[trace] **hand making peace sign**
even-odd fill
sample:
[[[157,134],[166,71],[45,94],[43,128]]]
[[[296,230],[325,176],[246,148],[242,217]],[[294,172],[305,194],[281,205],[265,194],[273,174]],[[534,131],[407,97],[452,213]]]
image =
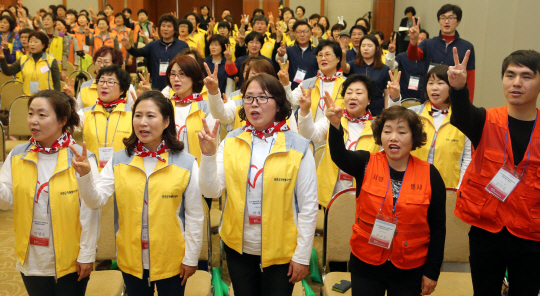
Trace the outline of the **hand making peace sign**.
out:
[[[69,145],[69,147],[72,151],[76,157],[72,157],[72,165],[76,171],[81,177],[91,172],[91,167],[88,159],[87,154],[86,142],[83,142],[82,145],[83,151],[82,149],[82,154],[78,154],[80,153],[71,145]]]
[[[392,80],[387,82],[387,88],[390,98],[394,101],[400,98],[400,83],[401,71],[398,72],[398,76],[395,80],[394,77],[393,72],[389,70],[389,74],[391,79]]]
[[[414,17],[412,18],[413,22],[413,28],[412,26],[409,30],[410,38],[410,43],[415,46],[418,44],[419,35],[420,31],[420,17],[418,18],[418,22],[416,22],[416,18]]]
[[[289,61],[287,61],[285,66],[283,63],[279,62],[280,67],[280,71],[277,74],[281,84],[284,86],[285,86],[289,85],[290,81],[289,72]]]
[[[341,119],[343,115],[343,108],[339,106],[336,106],[331,96],[328,92],[329,91],[325,91],[325,96],[324,94],[323,99],[326,105],[326,109],[325,114],[327,118],[328,118],[330,122],[335,128],[339,129],[341,124]]]
[[[204,83],[210,95],[215,95],[219,93],[218,72],[218,70],[219,64],[215,64],[214,72],[212,73],[209,68],[207,63],[204,63],[205,68],[207,73],[207,76],[208,77],[204,78]]]
[[[216,154],[218,144],[219,126],[219,118],[215,123],[213,130],[214,131],[210,131],[206,119],[202,117],[203,129],[198,133],[200,147],[201,149],[201,153],[206,156],[211,156]]]
[[[456,46],[453,49],[453,54],[455,66],[450,66],[448,72],[448,76],[449,82],[451,87],[457,88],[461,88],[465,87],[467,80],[467,65],[469,58],[470,54],[470,50],[467,51],[462,62],[460,64],[458,54]]]

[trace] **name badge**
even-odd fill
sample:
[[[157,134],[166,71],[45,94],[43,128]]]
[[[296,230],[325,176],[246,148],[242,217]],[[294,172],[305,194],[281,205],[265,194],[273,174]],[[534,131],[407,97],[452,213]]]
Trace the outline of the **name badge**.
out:
[[[487,191],[501,201],[504,202],[514,189],[521,180],[521,178],[512,173],[512,170],[505,164],[497,173],[494,177],[486,187],[485,190]]]
[[[122,49],[122,43],[119,43],[119,49]]]
[[[144,30],[144,33],[148,38],[150,35],[149,31]]]
[[[99,164],[102,169],[108,162],[112,157],[114,153],[114,147],[102,147],[100,148],[99,149]]]
[[[262,219],[261,214],[262,216],[262,199],[258,198],[252,198],[247,200],[248,202],[248,211],[249,223],[253,225],[257,224],[261,224]]]
[[[411,76],[409,80],[409,82],[408,89],[413,90],[418,90],[418,88],[420,77],[418,76]]]
[[[398,219],[381,215],[379,214],[376,218],[371,235],[369,239],[369,243],[373,245],[388,249],[391,247],[391,244],[396,231],[396,228],[398,223]]]
[[[307,72],[305,70],[299,69],[298,69],[296,73],[293,81],[297,83],[301,83],[304,79]]]
[[[35,81],[31,81],[30,84],[30,92],[33,94],[37,93],[39,90],[39,82]]]
[[[347,181],[352,181],[353,179],[354,178],[350,175],[344,172],[340,171],[340,180]]]
[[[44,73],[49,71],[49,67],[46,65],[44,65],[44,66],[40,68],[41,73]]]
[[[164,76],[166,75],[166,71],[169,64],[166,62],[160,62],[159,69],[159,74],[160,76]]]
[[[45,218],[41,219],[36,219],[32,221],[31,233],[30,238],[30,244],[40,246],[48,246],[49,244],[49,230],[50,232],[49,224],[49,220]]]
[[[146,223],[144,226],[143,224],[142,235],[142,249],[148,249],[149,247],[149,239],[148,230],[148,226]]]
[[[87,55],[90,51],[90,47],[87,45],[83,45],[83,50]]]

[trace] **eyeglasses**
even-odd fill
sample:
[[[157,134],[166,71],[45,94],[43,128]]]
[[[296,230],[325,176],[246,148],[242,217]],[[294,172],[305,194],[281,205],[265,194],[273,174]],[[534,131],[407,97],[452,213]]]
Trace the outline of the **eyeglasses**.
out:
[[[326,59],[330,59],[330,58],[335,56],[335,54],[327,53],[321,54],[323,53],[319,53],[317,56],[317,58],[322,59],[324,57]]]
[[[95,65],[99,66],[104,65],[108,65],[112,64],[112,62],[108,60],[96,60]]]
[[[440,19],[439,20],[443,22],[449,21],[451,22],[457,19],[457,17],[453,16],[447,17],[449,18],[442,16],[438,18]]]
[[[306,35],[310,33],[310,31],[308,30],[305,30],[301,31],[296,31],[296,34],[302,35]]]
[[[177,78],[181,80],[185,78],[186,78],[186,77],[185,73],[181,72],[182,73],[170,73],[169,77],[170,79],[174,79]]]
[[[112,87],[116,84],[120,85],[119,84],[119,83],[115,81],[111,80],[107,80],[101,79],[103,80],[99,80],[98,79],[97,84],[104,85],[106,84],[107,86]]]
[[[243,103],[248,104],[252,104],[256,99],[257,103],[258,104],[265,104],[269,101],[268,100],[272,98],[272,99],[275,97],[267,96],[244,96],[243,101]]]

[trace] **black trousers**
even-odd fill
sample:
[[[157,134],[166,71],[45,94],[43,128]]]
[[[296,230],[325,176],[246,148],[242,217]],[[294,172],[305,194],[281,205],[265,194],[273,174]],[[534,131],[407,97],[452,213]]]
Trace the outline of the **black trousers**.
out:
[[[513,235],[505,228],[497,233],[492,233],[477,227],[472,226],[469,233],[470,259],[471,272],[474,291],[474,296],[493,296],[501,294],[501,288],[506,269],[508,269],[509,291],[509,296],[538,296],[540,289],[540,242],[519,238]]]
[[[184,294],[185,286],[181,286],[182,279],[179,275],[173,276],[173,277],[156,281],[152,281],[149,286],[148,282],[149,270],[145,269],[143,272],[143,278],[141,279],[126,273],[122,272],[123,277],[126,287],[126,291],[129,296],[153,296],[155,287],[157,286],[157,291],[159,296],[183,296]]]
[[[377,266],[363,262],[351,253],[349,264],[349,268],[351,273],[352,296],[384,296],[386,291],[388,296],[418,296],[421,292],[421,286],[423,274],[423,266],[412,269],[401,269],[396,267],[389,261]],[[336,283],[327,283],[333,285]]]
[[[289,282],[290,277],[287,275],[290,264],[274,265],[264,268],[262,273],[260,267],[261,257],[244,253],[240,254],[226,245],[224,245],[226,256],[226,260],[235,296],[250,296],[254,295],[269,296],[291,296],[295,285]]]
[[[89,279],[89,276],[77,282],[79,275],[75,272],[74,272],[57,279],[57,282],[53,276],[25,276],[22,272],[21,274],[23,281],[29,296],[84,296]]]

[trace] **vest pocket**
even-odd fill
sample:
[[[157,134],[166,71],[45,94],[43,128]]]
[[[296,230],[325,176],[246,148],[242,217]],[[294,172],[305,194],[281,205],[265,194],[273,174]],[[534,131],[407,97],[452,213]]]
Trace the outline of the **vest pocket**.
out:
[[[469,179],[466,181],[468,186],[463,190],[459,190],[459,197],[463,197],[458,199],[458,203],[457,205],[461,211],[461,212],[473,217],[476,219],[481,219],[482,215],[482,210],[487,200],[487,193],[485,190],[485,185],[479,184]]]
[[[487,177],[491,180],[500,169],[503,165],[504,159],[504,153],[500,151],[494,150],[487,147],[484,152],[484,156],[482,162],[481,173],[480,173],[483,177]]]
[[[401,245],[403,252],[403,264],[412,263],[427,257],[429,244],[430,240],[429,234],[427,237],[422,237],[417,239],[411,240],[407,240],[403,241]]]
[[[529,231],[532,232],[536,233],[540,232],[540,208],[538,207],[536,208],[532,208],[530,212],[531,217],[531,221],[529,227]]]

